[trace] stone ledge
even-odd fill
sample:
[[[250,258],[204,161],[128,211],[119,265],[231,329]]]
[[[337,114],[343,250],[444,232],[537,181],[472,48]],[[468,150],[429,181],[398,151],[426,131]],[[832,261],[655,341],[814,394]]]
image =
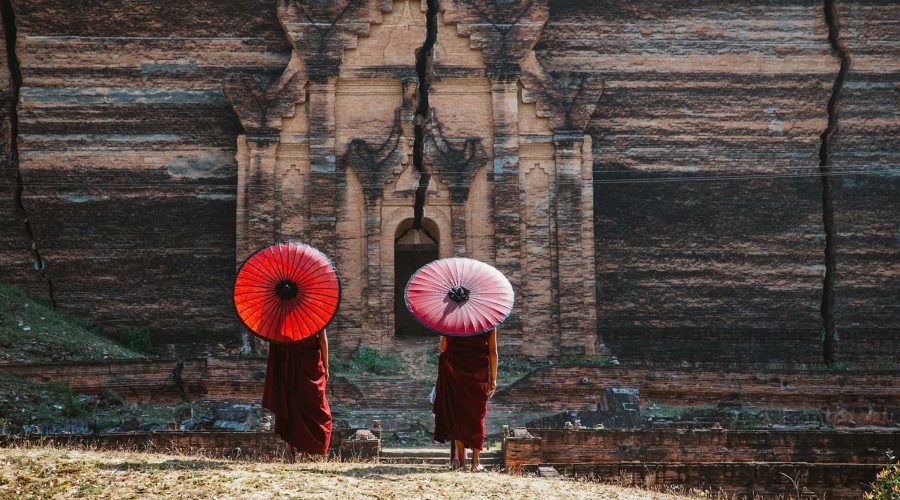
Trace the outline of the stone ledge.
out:
[[[693,464],[661,462],[644,463],[574,464],[536,464],[524,466],[523,470],[528,473],[539,474],[540,469],[551,467],[565,477],[609,482],[620,485],[662,490],[673,487],[682,487],[686,491],[691,488],[710,491],[715,494],[720,491],[741,498],[756,498],[761,495],[783,498],[789,495],[796,499],[798,488],[803,498],[859,499],[884,465],[878,464],[848,464],[844,463],[824,464],[785,462],[728,462]]]

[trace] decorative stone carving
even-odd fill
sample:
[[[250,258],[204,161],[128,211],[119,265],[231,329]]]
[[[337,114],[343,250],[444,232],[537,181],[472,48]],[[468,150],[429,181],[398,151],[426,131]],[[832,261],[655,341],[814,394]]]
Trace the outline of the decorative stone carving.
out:
[[[303,57],[309,78],[314,79],[324,79],[337,77],[344,49],[356,46],[357,36],[368,35],[370,24],[381,22],[381,13],[390,11],[393,3],[389,0],[278,0],[278,19],[298,53]]]
[[[456,23],[460,35],[469,36],[470,46],[483,51],[487,75],[503,78],[515,77],[520,71],[519,63],[534,46],[549,16],[549,9],[547,0],[447,0],[442,3],[446,23]]]

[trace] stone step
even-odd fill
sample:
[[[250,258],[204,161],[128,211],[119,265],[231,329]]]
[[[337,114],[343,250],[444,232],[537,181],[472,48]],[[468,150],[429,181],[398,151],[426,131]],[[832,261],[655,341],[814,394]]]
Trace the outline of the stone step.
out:
[[[381,448],[381,457],[412,457],[435,458],[444,458],[449,460],[449,448]],[[484,450],[481,454],[481,458],[497,457],[501,456],[501,450],[493,449],[495,450]]]
[[[378,462],[386,464],[415,464],[432,465],[449,466],[449,459],[425,458],[399,457],[380,457]],[[479,462],[486,467],[497,467],[502,465],[502,461],[494,459],[483,459]]]
[[[444,447],[440,448],[382,448],[379,459],[381,463],[404,464],[422,464],[448,466],[450,458],[449,447]],[[480,462],[486,467],[499,467],[503,462],[503,457],[499,449],[483,451],[480,458]]]

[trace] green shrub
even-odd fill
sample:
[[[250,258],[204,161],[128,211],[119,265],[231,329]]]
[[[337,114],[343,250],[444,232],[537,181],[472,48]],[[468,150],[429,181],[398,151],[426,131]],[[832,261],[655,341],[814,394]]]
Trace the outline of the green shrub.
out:
[[[896,500],[900,499],[900,461],[894,456],[892,451],[888,451],[886,454],[889,464],[886,468],[879,472],[875,481],[871,485],[872,491],[865,493],[865,500]]]
[[[851,363],[847,362],[836,362],[829,365],[827,365],[827,369],[832,372],[843,372],[847,371],[852,367]]]
[[[406,368],[403,362],[397,357],[390,355],[386,355],[375,349],[361,345],[352,356],[346,359],[336,358],[330,361],[330,369],[336,372],[353,373],[367,373],[379,375],[397,375],[405,373]]]
[[[148,354],[152,352],[152,345],[149,333],[141,329],[128,329],[120,335],[120,343],[125,346],[125,347],[134,351]]]

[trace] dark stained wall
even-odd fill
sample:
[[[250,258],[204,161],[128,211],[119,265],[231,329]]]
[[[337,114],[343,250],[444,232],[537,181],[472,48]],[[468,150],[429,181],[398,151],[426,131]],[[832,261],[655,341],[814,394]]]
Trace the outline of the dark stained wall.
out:
[[[229,292],[234,273],[236,168],[234,156],[240,125],[221,89],[226,75],[239,72],[281,72],[290,57],[290,48],[276,20],[274,2],[219,1],[165,2],[139,0],[76,2],[39,1],[17,2],[18,48],[23,76],[19,114],[21,163],[25,201],[61,309],[98,321],[111,329],[142,328],[152,331],[160,342],[193,340],[212,346],[237,340]]]
[[[853,58],[840,103],[840,123],[833,142],[831,160],[837,170],[869,172],[873,175],[840,177],[834,181],[837,270],[835,289],[836,323],[838,334],[836,352],[839,358],[873,357],[879,363],[897,362],[900,342],[900,204],[900,118],[900,92],[897,87],[900,77],[900,26],[896,21],[900,15],[900,6],[893,2],[838,2],[839,14],[843,27],[844,40]]]
[[[595,2],[590,10],[583,2],[551,2],[551,18],[536,49],[541,64],[559,71],[591,71],[605,80],[605,91],[591,125],[594,151],[599,334],[620,359],[634,361],[730,361],[821,362],[821,305],[824,235],[818,160],[819,136],[826,125],[826,106],[839,64],[828,43],[822,2],[784,2],[696,2]],[[897,289],[897,185],[865,177],[837,177],[837,220],[861,226],[866,239],[849,245],[844,235],[839,243],[838,330],[868,327],[861,346],[842,349],[849,356],[873,358],[873,353],[897,348],[880,343],[900,330],[900,306],[889,289]],[[842,140],[834,146],[837,164],[849,163],[896,162],[897,101],[894,73],[872,76],[883,84],[877,89],[848,90],[842,120],[856,117],[857,141]],[[854,8],[851,17],[869,17],[870,50],[882,50],[885,60],[895,60],[899,37],[885,27],[894,7],[873,4]],[[849,29],[865,20],[848,21]]]

